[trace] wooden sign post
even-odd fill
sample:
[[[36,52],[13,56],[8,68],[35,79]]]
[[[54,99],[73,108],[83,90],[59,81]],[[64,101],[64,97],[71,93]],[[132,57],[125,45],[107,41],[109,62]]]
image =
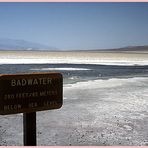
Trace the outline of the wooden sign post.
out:
[[[45,110],[58,109],[62,106],[63,102],[63,79],[61,74],[59,73],[35,73],[31,74],[27,74],[5,75],[0,75],[0,114],[3,115],[21,113],[23,113],[24,135],[24,145],[28,145],[32,146],[36,145],[36,111],[41,111]]]
[[[23,113],[23,122],[24,136],[24,146],[36,146],[37,141],[36,140],[36,112],[32,112],[34,113]]]

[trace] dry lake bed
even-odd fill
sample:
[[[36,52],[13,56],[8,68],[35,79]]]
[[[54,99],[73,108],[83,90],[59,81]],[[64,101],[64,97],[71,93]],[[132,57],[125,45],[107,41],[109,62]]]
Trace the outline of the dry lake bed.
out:
[[[46,72],[57,71],[62,73],[64,77],[64,97],[63,95],[64,102],[61,109],[37,112],[37,144],[45,146],[52,145],[57,146],[62,145],[66,146],[70,145],[74,146],[76,145],[117,146],[148,146],[148,75],[148,53],[131,53],[95,52],[41,52],[23,51],[19,52],[15,51],[0,51],[0,73],[39,72]],[[0,145],[8,145],[15,146],[23,145],[23,114],[15,114],[11,115],[0,116]]]

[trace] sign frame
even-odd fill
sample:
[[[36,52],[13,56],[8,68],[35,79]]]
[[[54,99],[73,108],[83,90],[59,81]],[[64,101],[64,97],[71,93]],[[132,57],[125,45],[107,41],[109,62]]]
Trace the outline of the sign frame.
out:
[[[4,115],[22,113],[28,113],[46,110],[58,109],[62,107],[63,103],[63,77],[61,73],[55,72],[46,72],[41,73],[32,73],[12,74],[1,74],[0,77],[0,115]]]

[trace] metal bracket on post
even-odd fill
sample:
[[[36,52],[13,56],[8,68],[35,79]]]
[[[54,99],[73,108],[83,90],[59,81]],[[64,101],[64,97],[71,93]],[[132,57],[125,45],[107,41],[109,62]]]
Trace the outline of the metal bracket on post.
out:
[[[31,112],[33,113],[23,113],[23,121],[24,135],[24,146],[36,146],[36,112]]]

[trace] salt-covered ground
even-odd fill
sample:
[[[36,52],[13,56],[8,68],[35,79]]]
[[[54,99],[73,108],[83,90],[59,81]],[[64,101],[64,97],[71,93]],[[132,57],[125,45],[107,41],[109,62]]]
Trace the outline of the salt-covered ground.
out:
[[[143,145],[148,145],[148,81],[148,77],[142,78],[138,78],[118,79],[100,80],[96,80],[85,82],[80,82],[73,84],[64,84],[64,103],[62,108],[58,110],[44,111],[37,113],[37,137],[38,145],[109,145],[136,145],[134,146]],[[0,145],[23,145],[22,113],[17,115],[0,116]]]
[[[38,145],[109,145],[133,145],[137,146],[142,145],[148,145],[148,77],[144,77],[118,79],[114,78],[106,80],[95,80],[82,82],[78,82],[74,84],[64,84],[64,103],[62,108],[58,110],[44,111],[37,113],[37,139]],[[92,52],[94,53],[84,52],[38,52],[24,51],[20,52],[10,51],[0,51],[0,64],[15,64],[48,63],[59,63],[92,64],[121,65],[148,65],[148,54],[142,53],[138,54],[134,53],[100,53]],[[22,114],[12,115],[0,116],[0,145],[23,145],[23,118]],[[81,69],[68,69],[68,70],[75,71]],[[41,69],[44,70],[52,70],[50,69]]]
[[[136,53],[132,53],[124,52],[126,53],[114,52],[69,52],[48,52],[30,51],[0,51],[0,64],[38,64],[43,63],[41,64],[52,63],[65,63],[69,64],[73,63],[78,64],[94,64],[113,65],[148,65],[148,54],[146,53],[142,53],[138,54]]]

